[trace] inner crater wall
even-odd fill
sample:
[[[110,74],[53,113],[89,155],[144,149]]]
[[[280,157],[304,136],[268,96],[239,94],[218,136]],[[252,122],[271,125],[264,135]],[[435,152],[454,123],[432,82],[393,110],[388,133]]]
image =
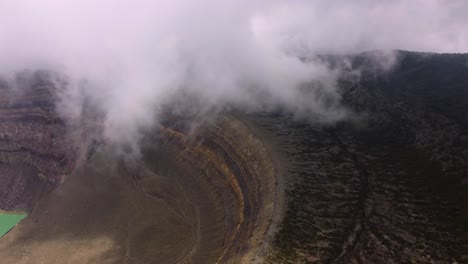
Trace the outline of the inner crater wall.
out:
[[[216,263],[253,263],[262,261],[267,248],[267,233],[271,227],[271,220],[274,214],[277,191],[276,169],[269,153],[259,138],[240,120],[232,116],[224,116],[215,122],[207,123],[198,127],[193,131],[186,133],[179,129],[168,126],[163,129],[166,138],[180,149],[180,156],[184,162],[188,163],[199,171],[202,176],[199,180],[203,182],[214,196],[223,205],[224,230],[223,247]]]

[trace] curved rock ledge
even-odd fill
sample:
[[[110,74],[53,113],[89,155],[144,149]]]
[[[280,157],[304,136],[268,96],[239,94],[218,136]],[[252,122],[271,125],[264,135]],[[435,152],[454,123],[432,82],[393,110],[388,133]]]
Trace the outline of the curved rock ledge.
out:
[[[68,263],[252,263],[264,261],[267,244],[266,237],[275,208],[276,184],[275,166],[261,141],[239,120],[228,115],[215,122],[205,124],[190,132],[175,130],[176,126],[161,128],[160,132],[147,137],[143,143],[142,159],[112,159],[112,148],[103,146],[96,152],[86,164],[81,165],[55,190],[41,199],[29,216],[0,241],[0,257],[9,263],[28,263],[32,259],[48,263],[63,263],[65,257]]]
[[[250,263],[262,260],[262,252],[258,251],[263,242],[269,227],[275,205],[276,185],[275,166],[263,143],[252,132],[246,125],[236,118],[225,116],[217,123],[202,127],[191,136],[186,136],[180,132],[172,129],[164,129],[165,134],[172,140],[176,142],[182,151],[182,158],[200,171],[204,182],[221,200],[225,211],[225,228],[226,234],[223,241],[223,250],[215,263]]]

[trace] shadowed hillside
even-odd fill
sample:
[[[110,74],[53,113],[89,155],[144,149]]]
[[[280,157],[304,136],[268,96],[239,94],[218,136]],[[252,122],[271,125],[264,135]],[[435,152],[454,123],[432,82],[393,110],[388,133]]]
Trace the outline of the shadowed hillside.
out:
[[[292,178],[285,218],[280,231],[276,237],[271,263],[445,263],[464,263],[468,261],[468,122],[468,55],[414,53],[399,51],[395,66],[386,72],[375,63],[375,53],[367,53],[346,57],[335,57],[331,60],[338,68],[345,58],[352,64],[340,82],[343,95],[343,102],[359,114],[356,121],[341,123],[331,127],[321,127],[313,126],[284,117],[268,114],[257,116],[253,119],[279,142],[278,148],[285,152]],[[350,73],[358,68],[363,73],[358,79]]]

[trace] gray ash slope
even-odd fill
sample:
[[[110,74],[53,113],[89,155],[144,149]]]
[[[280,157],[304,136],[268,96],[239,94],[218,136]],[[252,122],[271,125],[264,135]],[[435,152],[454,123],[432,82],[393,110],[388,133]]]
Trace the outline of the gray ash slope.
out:
[[[275,139],[279,151],[285,153],[290,181],[285,216],[273,243],[273,248],[268,262],[273,263],[468,263],[468,54],[434,54],[397,51],[397,62],[389,71],[378,67],[374,64],[377,53],[373,52],[344,57],[322,57],[337,67],[347,59],[349,73],[358,68],[362,74],[358,79],[345,73],[340,82],[340,88],[343,95],[343,103],[361,115],[360,121],[342,122],[331,127],[319,127],[296,121],[283,115],[261,114],[250,117]]]

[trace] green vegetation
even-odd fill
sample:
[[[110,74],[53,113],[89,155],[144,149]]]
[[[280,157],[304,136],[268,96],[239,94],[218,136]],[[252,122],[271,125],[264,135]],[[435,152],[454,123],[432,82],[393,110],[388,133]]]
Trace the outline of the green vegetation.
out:
[[[23,219],[28,215],[24,213],[11,213],[0,211],[0,237],[2,237]]]

